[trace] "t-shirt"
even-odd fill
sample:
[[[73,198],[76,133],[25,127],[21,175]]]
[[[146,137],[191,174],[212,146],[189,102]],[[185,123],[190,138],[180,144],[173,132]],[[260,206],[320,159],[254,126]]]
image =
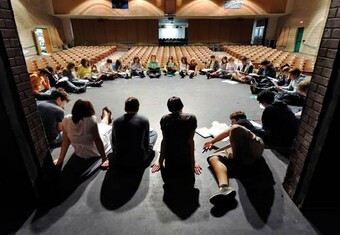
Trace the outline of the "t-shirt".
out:
[[[59,133],[59,130],[57,130],[57,123],[59,123],[63,121],[64,115],[64,110],[57,104],[55,100],[48,100],[46,101],[42,101],[38,102],[37,107],[40,116],[42,120],[48,142],[51,143],[55,140]]]
[[[72,119],[72,115],[70,114],[64,117],[64,119],[62,123],[65,130],[70,140],[72,146],[74,147],[75,153],[78,157],[85,158],[95,157],[99,157],[100,155],[94,141],[92,132],[97,125],[97,121],[96,116],[93,115],[89,117],[84,118],[75,124]]]
[[[129,166],[134,166],[142,164],[148,157],[150,153],[149,144],[149,121],[145,116],[137,114],[133,114],[127,113],[115,119],[112,125],[112,143],[113,153],[114,157],[118,164]]]
[[[162,154],[164,154],[165,162],[165,166],[185,166],[190,167],[192,166],[191,151],[191,144],[193,144],[193,132],[194,134],[197,127],[197,120],[195,115],[186,113],[172,113],[163,116],[160,121],[160,124],[163,135],[162,146],[164,146],[161,151],[166,151]]]
[[[78,78],[82,78],[87,76],[91,76],[91,68],[90,66],[86,67],[82,66],[84,65],[79,65],[77,71],[77,76]]]
[[[110,64],[105,63],[107,62],[102,62],[104,63],[100,64],[98,68],[100,73],[102,74],[105,73],[103,74],[107,73],[111,73],[113,72],[112,67],[112,65]]]
[[[160,68],[160,65],[158,61],[153,61],[155,62],[150,61],[147,63],[147,67],[150,69],[155,69]]]
[[[262,116],[262,123],[263,129],[270,133],[269,141],[274,142],[279,145],[288,145],[292,144],[292,143],[295,138],[297,131],[298,127],[298,123],[294,114],[290,108],[284,103],[279,101],[274,101],[273,104],[268,105],[264,110]],[[264,137],[263,136],[264,141],[269,140]]]

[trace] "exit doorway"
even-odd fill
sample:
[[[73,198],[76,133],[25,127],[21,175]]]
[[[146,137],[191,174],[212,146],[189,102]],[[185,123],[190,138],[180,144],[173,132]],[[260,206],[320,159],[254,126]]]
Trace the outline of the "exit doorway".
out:
[[[297,31],[296,41],[295,43],[294,52],[299,52],[300,50],[301,45],[303,36],[304,28],[302,27],[300,28],[298,28]]]

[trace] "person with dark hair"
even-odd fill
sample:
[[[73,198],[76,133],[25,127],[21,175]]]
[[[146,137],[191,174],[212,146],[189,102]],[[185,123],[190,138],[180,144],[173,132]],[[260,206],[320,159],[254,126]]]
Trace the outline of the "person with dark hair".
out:
[[[62,164],[65,158],[68,149],[71,144],[74,148],[74,152],[72,161],[76,161],[85,163],[92,164],[100,158],[102,161],[101,167],[107,168],[109,164],[107,156],[112,150],[110,139],[112,128],[110,124],[111,116],[111,112],[106,106],[102,111],[102,119],[100,123],[97,123],[97,119],[93,105],[89,100],[78,99],[74,104],[70,115],[65,116],[62,122],[63,138],[59,157],[54,161],[56,165]]]
[[[115,78],[123,78],[128,79],[129,77],[126,71],[124,70],[126,70],[126,66],[124,66],[120,59],[117,59],[112,65],[113,75],[114,73]]]
[[[78,64],[77,71],[77,77],[81,79],[87,79],[91,81],[91,69],[89,60],[86,58],[82,58],[79,65]]]
[[[290,69],[289,65],[285,64],[284,64],[279,67],[279,73],[276,77],[275,79],[271,77],[265,77],[261,79],[255,79],[251,80],[251,84],[250,89],[252,94],[257,94],[262,91],[262,90],[267,89],[274,91],[276,91],[276,86],[288,86],[290,82],[288,75]]]
[[[61,124],[64,117],[64,108],[65,102],[69,102],[69,98],[67,92],[62,88],[57,88],[51,92],[51,95],[49,100],[38,102],[37,107],[40,116],[43,123],[44,129],[49,146],[54,146],[60,144],[62,140],[63,136],[62,131],[62,126]]]
[[[157,139],[157,134],[155,130],[150,130],[149,121],[145,116],[138,114],[140,102],[136,97],[129,97],[125,102],[125,114],[115,119],[112,125],[112,144],[113,154],[111,163],[115,165],[130,167],[138,167],[142,166],[144,167],[149,166],[155,155],[153,148]]]
[[[301,71],[297,68],[291,68],[288,73],[290,74],[288,76],[290,81],[289,85],[285,86],[277,86],[276,89],[278,92],[274,98],[282,101],[289,105],[303,106],[303,105],[305,101],[305,97],[301,95],[297,92],[297,85],[306,78],[305,77],[305,76],[301,74]]]
[[[143,65],[142,64],[139,57],[137,56],[135,56],[132,61],[131,60],[129,71],[130,69],[130,78],[132,78],[132,76],[140,76],[138,77],[143,78],[145,77]]]
[[[152,54],[154,55],[151,55],[149,61],[147,63],[147,74],[151,79],[154,78],[160,78],[161,74],[160,64],[158,60],[157,59],[156,55]]]
[[[192,79],[197,75],[198,69],[198,64],[195,57],[192,57],[189,62],[187,66],[187,74],[188,74],[190,79]]]
[[[277,84],[279,86],[285,86],[289,85],[290,81],[288,78],[290,67],[290,65],[286,63],[284,63],[280,65],[278,69],[279,74],[276,77],[277,81],[278,79]]]
[[[114,80],[115,78],[115,74],[112,68],[113,60],[108,58],[105,62],[103,62],[98,66],[100,78],[105,81],[108,80]]]
[[[284,147],[291,148],[295,139],[297,132],[298,127],[298,123],[292,110],[283,102],[275,99],[275,92],[268,90],[263,90],[258,94],[257,99],[264,108],[261,119],[262,123],[262,129],[257,129],[255,133],[262,138],[267,147],[271,148],[280,147]]]
[[[194,150],[195,152],[194,136],[197,125],[197,120],[195,115],[181,112],[184,106],[179,97],[173,96],[168,99],[167,104],[168,109],[171,113],[163,116],[160,121],[161,131],[162,129],[163,139],[161,143],[161,147],[160,156],[151,167],[152,174],[153,173],[161,170],[162,176],[165,183],[166,183],[172,180],[182,181],[186,181],[188,185],[194,185],[195,180],[194,173],[198,175],[201,174],[201,166],[195,161]]]
[[[241,60],[241,63],[237,68],[233,74],[232,72],[232,79],[243,83],[247,81],[248,77],[249,74],[253,72],[254,67],[250,60],[245,56],[242,56],[240,60]]]
[[[76,86],[86,86],[99,87],[101,86],[103,82],[102,80],[100,81],[92,82],[86,79],[78,79],[75,70],[76,66],[73,62],[69,62],[66,67],[65,69],[64,67],[62,74],[63,76],[68,78],[68,80]]]
[[[199,74],[204,75],[206,75],[208,73],[212,73],[218,70],[220,67],[218,60],[216,60],[216,56],[211,54],[210,59],[206,64],[205,68],[200,70],[199,69]]]
[[[50,72],[45,68],[41,69],[39,69],[37,73],[34,73],[30,74],[30,79],[34,96],[37,100],[47,100],[51,98],[51,92],[54,88],[51,87],[49,79]]]
[[[186,56],[182,56],[179,64],[179,74],[181,78],[183,78],[187,75],[187,71],[188,63],[187,58]]]
[[[260,67],[257,73],[258,75],[257,79],[258,78],[262,78],[267,77],[267,76],[272,78],[276,78],[276,70],[274,66],[271,62],[266,59],[265,59],[260,62]]]
[[[174,60],[173,56],[169,56],[169,57],[166,63],[165,62],[163,73],[164,71],[164,75],[173,77],[177,71],[178,67],[176,62]]]
[[[210,202],[215,205],[220,205],[228,202],[236,196],[236,192],[229,184],[229,174],[232,167],[235,166],[241,167],[248,166],[254,163],[262,156],[264,149],[264,144],[262,139],[254,134],[253,132],[256,128],[248,121],[245,113],[241,111],[230,113],[230,127],[220,134],[215,137],[210,141],[205,142],[203,146],[204,150],[210,150],[214,144],[229,136],[230,144],[217,150],[212,154],[207,159],[216,177],[219,189],[217,193],[210,197]]]
[[[49,79],[51,86],[51,87],[60,88],[60,87],[64,89],[67,92],[78,93],[82,93],[86,92],[86,85],[84,86],[77,86],[72,83],[66,79],[60,79],[63,77],[56,73],[56,72],[51,66],[47,66],[46,69],[50,72]]]

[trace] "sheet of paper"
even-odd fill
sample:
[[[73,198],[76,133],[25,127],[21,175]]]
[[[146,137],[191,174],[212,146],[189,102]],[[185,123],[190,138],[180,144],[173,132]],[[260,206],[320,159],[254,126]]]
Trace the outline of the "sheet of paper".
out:
[[[196,133],[203,137],[204,138],[212,137],[211,136],[209,129],[205,127],[201,127],[203,128],[198,128],[196,129]]]
[[[212,123],[212,127],[209,129],[211,136],[215,137],[216,136],[220,134],[228,128],[229,128],[229,125],[225,123],[220,123],[217,121],[213,121]],[[226,141],[230,138],[228,137],[227,137],[222,140],[222,141]]]
[[[277,81],[278,83],[278,79],[267,76],[268,79],[276,86],[278,86]]]
[[[252,120],[250,122],[252,123],[254,127],[261,128],[262,128],[262,125]]]
[[[222,82],[234,85],[234,84],[238,84],[238,82],[236,81],[227,80],[223,80]]]

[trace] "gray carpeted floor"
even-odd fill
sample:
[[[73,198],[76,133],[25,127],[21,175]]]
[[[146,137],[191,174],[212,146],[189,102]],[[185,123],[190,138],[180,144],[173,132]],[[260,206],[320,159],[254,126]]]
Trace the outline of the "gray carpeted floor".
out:
[[[209,197],[217,191],[217,185],[208,167],[206,158],[209,153],[202,153],[202,146],[205,139],[195,134],[196,154],[196,160],[202,165],[203,173],[196,177],[195,190],[188,201],[184,191],[179,190],[172,193],[170,199],[164,196],[163,182],[160,173],[152,174],[148,168],[144,172],[108,171],[94,170],[89,178],[80,184],[75,191],[60,204],[46,211],[36,211],[16,234],[180,234],[317,234],[313,227],[303,216],[282,188],[282,184],[287,166],[283,158],[277,156],[270,150],[265,150],[262,162],[253,169],[253,176],[245,179],[231,179],[230,183],[237,191],[236,200],[222,208],[213,207],[209,202]],[[210,127],[213,121],[229,123],[229,114],[233,111],[241,110],[245,111],[250,119],[260,120],[262,112],[255,97],[251,95],[248,84],[233,84],[217,79],[208,80],[203,76],[198,75],[195,79],[181,79],[177,76],[170,78],[164,76],[160,79],[141,79],[106,81],[101,88],[89,88],[85,94],[71,94],[71,101],[66,108],[66,113],[70,113],[73,103],[79,98],[89,99],[94,103],[98,119],[104,106],[108,106],[116,117],[123,114],[123,108],[125,99],[130,96],[135,96],[141,101],[140,113],[148,117],[152,128],[156,130],[159,135],[155,148],[158,152],[162,137],[159,125],[160,118],[168,112],[166,105],[167,99],[174,95],[181,97],[184,104],[183,111],[195,114],[198,120],[198,127]],[[59,149],[55,149],[52,153],[54,158],[58,157]],[[224,142],[216,145],[221,147]],[[70,148],[68,155],[73,152]]]

